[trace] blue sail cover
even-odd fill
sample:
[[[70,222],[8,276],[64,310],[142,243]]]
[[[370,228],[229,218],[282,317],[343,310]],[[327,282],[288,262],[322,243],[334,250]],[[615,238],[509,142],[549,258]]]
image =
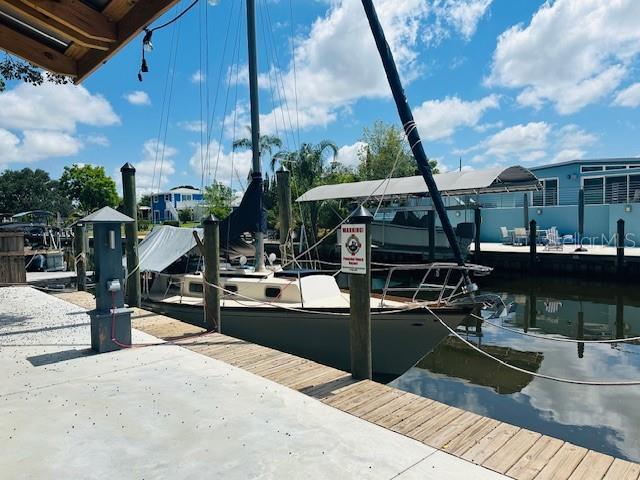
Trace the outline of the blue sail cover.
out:
[[[267,226],[266,221],[266,211],[263,205],[263,183],[261,175],[258,174],[253,176],[252,180],[247,189],[243,197],[239,206],[226,218],[220,222],[220,243],[221,251],[226,253],[226,256],[230,258],[242,255],[248,256],[253,255],[252,246],[243,240],[240,236],[247,231],[252,233],[259,232],[266,233]]]

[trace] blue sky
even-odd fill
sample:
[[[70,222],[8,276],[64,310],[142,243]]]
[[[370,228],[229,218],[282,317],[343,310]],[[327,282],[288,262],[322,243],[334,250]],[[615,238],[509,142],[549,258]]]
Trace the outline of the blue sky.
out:
[[[518,164],[529,166],[573,159],[640,155],[637,127],[640,102],[640,33],[635,22],[640,16],[640,1],[559,0],[551,2],[522,2],[482,0],[376,0],[376,4],[401,71],[428,156],[437,159],[444,169],[456,169],[460,156],[466,169]],[[40,167],[57,177],[66,164],[87,163],[102,165],[117,179],[119,166],[128,161],[137,166],[139,191],[161,190],[181,184],[200,185],[215,179],[242,189],[250,163],[249,152],[231,153],[230,140],[246,135],[248,123],[245,16],[237,0],[202,1],[175,25],[153,33],[154,51],[146,55],[150,70],[139,83],[141,37],[131,43],[79,87],[46,85],[41,87],[13,84],[0,97],[0,168]],[[291,149],[300,141],[334,140],[341,148],[338,161],[355,166],[362,130],[377,120],[398,123],[395,108],[359,0],[257,0],[262,133],[279,134]],[[163,18],[169,19],[191,2],[185,0]]]

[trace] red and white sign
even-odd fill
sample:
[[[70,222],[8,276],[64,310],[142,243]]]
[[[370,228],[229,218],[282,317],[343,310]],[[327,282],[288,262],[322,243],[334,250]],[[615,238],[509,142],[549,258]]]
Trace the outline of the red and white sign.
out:
[[[366,263],[366,224],[343,224],[341,227],[341,270],[343,273],[358,274],[367,274]]]

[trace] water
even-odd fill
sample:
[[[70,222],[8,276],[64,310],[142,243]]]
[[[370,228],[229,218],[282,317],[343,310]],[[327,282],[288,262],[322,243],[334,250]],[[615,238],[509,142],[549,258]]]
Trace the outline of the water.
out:
[[[634,461],[640,461],[640,386],[589,386],[564,384],[515,372],[481,356],[453,337],[449,337],[415,366],[391,383],[395,387],[506,422],[565,440],[584,447]],[[514,302],[512,314],[490,321],[521,331],[525,328],[536,335],[589,339],[614,338],[640,336],[640,298],[637,287],[595,283],[578,283],[572,278],[540,278],[530,281],[519,279],[485,279],[481,283],[484,291],[500,295],[506,303]],[[470,334],[476,329],[471,327],[468,339],[511,364],[550,375],[580,380],[640,380],[640,344],[628,343],[605,344],[566,343],[532,338],[484,324],[481,337]]]

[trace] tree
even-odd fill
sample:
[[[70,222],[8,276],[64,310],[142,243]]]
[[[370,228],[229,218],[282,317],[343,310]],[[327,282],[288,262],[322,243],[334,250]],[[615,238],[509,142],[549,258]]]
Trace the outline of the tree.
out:
[[[7,170],[0,175],[0,212],[13,214],[31,210],[46,210],[61,214],[65,218],[72,212],[71,202],[61,193],[59,182],[51,179],[48,173],[41,169],[33,170],[25,168],[21,170]]]
[[[193,213],[194,213],[192,208],[183,208],[178,211],[179,222],[184,223],[192,221],[193,217]]]
[[[0,92],[4,91],[6,87],[6,81],[17,80],[34,85],[42,85],[45,81],[59,84],[70,83],[71,80],[65,76],[42,71],[39,68],[32,64],[10,56],[6,56],[0,63]]]
[[[205,201],[208,206],[209,213],[213,214],[220,220],[221,220],[227,217],[231,211],[234,196],[231,188],[221,183],[217,182],[213,184],[205,187],[204,197]]]
[[[385,179],[391,173],[391,177],[399,177],[415,175],[417,170],[417,166],[410,149],[404,139],[404,132],[397,126],[378,121],[372,127],[363,129],[362,141],[367,145],[359,153],[360,164],[358,168],[358,175],[363,180]],[[433,160],[429,162],[433,173],[438,173],[437,162]]]
[[[274,161],[273,152],[274,148],[280,149],[282,146],[282,141],[279,137],[271,135],[261,135],[259,140],[260,148],[260,154],[261,160],[265,153],[268,153],[271,160],[271,169],[273,170],[275,165]],[[233,150],[252,150],[252,142],[251,135],[252,131],[250,126],[246,126],[249,133],[249,137],[234,140],[233,145],[232,143]]]
[[[70,167],[66,166],[60,179],[61,189],[65,196],[71,200],[80,210],[87,213],[106,206],[116,207],[119,201],[114,180],[105,173],[104,167],[88,165],[79,165],[75,164]]]
[[[145,194],[143,195],[142,195],[138,203],[139,206],[144,206],[151,207],[151,200],[152,198],[150,194]]]

